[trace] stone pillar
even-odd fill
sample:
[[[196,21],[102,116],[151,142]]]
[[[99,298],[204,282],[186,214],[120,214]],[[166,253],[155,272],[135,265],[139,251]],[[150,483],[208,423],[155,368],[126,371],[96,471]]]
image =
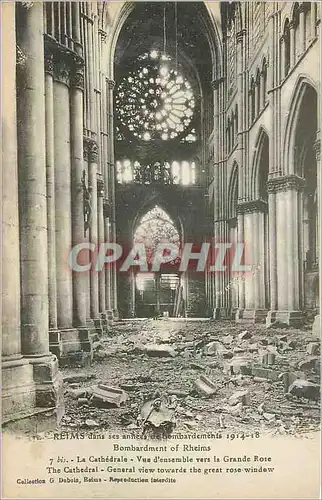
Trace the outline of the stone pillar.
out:
[[[110,208],[111,216],[110,218],[111,222],[111,238],[112,242],[116,242],[116,223],[115,216],[116,218],[115,203],[115,173],[114,150],[114,126],[113,103],[113,93],[115,85],[114,80],[106,79],[107,88],[106,97],[108,117],[108,168],[110,176],[109,181],[109,197],[111,209]],[[114,319],[118,319],[118,309],[117,286],[117,270],[116,263],[114,262],[110,268],[111,272],[111,290],[113,314]]]
[[[84,86],[83,63],[82,59],[79,57],[74,60],[71,77],[70,102],[71,136],[71,179],[72,201],[72,247],[86,241],[84,229],[84,214],[83,171],[83,90]],[[81,272],[72,272],[73,284],[73,325],[76,327],[86,327],[86,309],[88,278],[88,274]]]
[[[265,250],[264,219],[267,208],[267,203],[260,199],[242,203],[238,205],[238,212],[244,214],[244,232],[245,254],[245,263],[252,266],[252,270],[244,276],[245,300],[244,310],[240,308],[236,317],[236,321],[248,323],[264,322],[267,312],[265,309],[265,298],[266,294],[265,285],[265,263],[266,259]]]
[[[130,316],[132,317],[136,317],[136,276],[132,267],[130,273],[131,285],[131,307]]]
[[[88,145],[88,171],[89,187],[91,194],[91,203],[92,209],[90,229],[90,242],[94,244],[96,250],[91,253],[92,268],[90,274],[90,310],[91,318],[94,322],[95,327],[98,333],[101,333],[101,325],[99,311],[99,297],[98,274],[95,269],[98,244],[98,207],[97,184],[97,174],[98,152],[98,145],[96,141],[88,139],[87,141]]]
[[[299,21],[300,37],[300,47],[297,48],[297,57],[298,57],[305,52],[306,48],[306,42],[305,21],[305,13],[306,7],[303,3],[300,7]]]
[[[20,268],[19,235],[18,191],[17,148],[16,94],[16,61],[18,68],[26,62],[22,54],[16,60],[15,3],[7,2],[0,5],[2,22],[6,29],[1,30],[2,64],[2,71],[6,76],[1,87],[2,99],[1,113],[2,133],[2,156],[3,166],[2,173],[3,191],[1,238],[2,264],[2,406],[2,420],[3,426],[22,409],[29,410],[35,406],[35,391],[32,365],[21,355],[20,306]]]
[[[310,37],[312,41],[315,38],[316,34],[316,14],[317,6],[316,2],[311,2],[311,7],[310,26]]]
[[[270,193],[275,193],[276,201],[276,228],[277,254],[277,308],[269,312],[265,323],[269,325],[276,321],[280,321],[293,326],[300,326],[303,321],[303,315],[300,309],[299,299],[300,295],[300,269],[299,226],[299,192],[302,188],[304,184],[304,180],[296,175],[287,175],[268,180],[268,188]]]
[[[48,288],[49,310],[49,330],[57,330],[57,295],[56,276],[55,219],[55,199],[54,144],[54,116],[53,79],[54,67],[53,54],[46,51],[45,58],[45,101],[46,137],[46,168],[47,190],[47,222],[48,230],[47,234],[48,242]]]
[[[111,300],[111,266],[107,265],[105,269],[105,292],[106,306],[107,318],[110,322],[113,318],[113,314]],[[109,217],[110,215],[110,205],[108,199],[104,199],[103,203],[104,217],[105,239],[106,243],[111,241],[111,226]]]
[[[238,310],[236,313],[236,320],[238,319],[240,314],[239,311],[243,311],[245,308],[245,275],[243,274],[238,276]],[[243,243],[245,242],[244,232],[244,214],[240,212],[237,216],[237,220],[238,242]]]
[[[293,21],[291,21],[289,25],[290,35],[290,69],[294,66],[296,59],[295,49],[296,45],[296,35],[295,26]]]
[[[59,375],[57,358],[49,352],[48,305],[47,219],[46,188],[46,160],[45,147],[46,143],[45,124],[45,89],[44,66],[43,4],[34,3],[27,9],[23,10],[18,29],[19,38],[18,43],[26,58],[18,102],[18,124],[20,208],[21,276],[21,306],[22,352],[33,366],[33,374],[36,387],[36,405],[42,407],[62,407],[61,399],[62,393],[61,380]]]
[[[269,238],[269,265],[270,287],[270,309],[274,311],[277,309],[277,238],[276,227],[277,223],[276,218],[276,195],[273,191],[269,193],[268,201],[269,215],[268,214]]]
[[[104,212],[104,182],[102,174],[97,173],[97,185],[98,207],[98,241],[99,245],[103,244],[105,241]],[[99,311],[101,319],[104,321],[106,320],[106,313],[105,280],[105,267],[103,270],[98,272],[99,288]]]
[[[57,312],[58,328],[63,329],[68,329],[73,327],[73,304],[72,281],[72,273],[68,266],[68,255],[72,246],[72,233],[71,222],[72,218],[71,207],[71,155],[70,132],[70,98],[69,94],[70,74],[70,61],[65,59],[62,53],[58,52],[55,60],[54,71],[54,133],[55,151],[54,155],[55,161],[55,190],[56,232],[56,253],[57,283]]]

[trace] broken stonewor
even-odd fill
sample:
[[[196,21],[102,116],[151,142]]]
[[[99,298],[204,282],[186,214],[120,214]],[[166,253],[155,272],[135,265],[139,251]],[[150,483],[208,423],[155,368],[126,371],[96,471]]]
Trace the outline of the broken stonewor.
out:
[[[92,395],[90,399],[91,404],[95,404],[96,406],[119,407],[129,398],[125,391],[121,389],[116,387],[112,387],[104,383],[100,383],[95,387],[93,389]]]
[[[242,332],[238,335],[239,340],[247,340],[251,338],[252,336],[252,334],[246,330]]]
[[[173,413],[171,412],[160,398],[148,401],[142,406],[140,415],[143,422],[143,425],[148,422],[150,424],[155,427],[159,427],[166,424],[173,423]]]
[[[156,344],[149,344],[151,345],[146,345],[144,350],[147,355],[153,357],[175,357],[176,353],[174,349],[169,345],[165,344],[160,345]]]
[[[316,356],[320,354],[320,343],[318,342],[310,342],[307,346],[307,353],[312,356]]]
[[[270,380],[274,382],[278,380],[279,373],[278,372],[271,369],[265,368],[261,366],[253,366],[251,371],[253,376],[256,377],[264,378]]]
[[[315,384],[306,380],[298,379],[293,382],[289,388],[289,394],[291,394],[300,398],[301,397],[306,398],[304,399],[316,400],[319,398],[320,394],[320,386],[317,384]]]
[[[246,375],[250,375],[251,373],[251,368],[248,360],[244,358],[240,357],[235,357],[237,358],[232,358],[229,364],[229,370],[231,375],[238,374]]]
[[[194,386],[197,391],[207,396],[210,396],[216,393],[216,387],[214,383],[207,377],[203,375],[201,375],[198,379],[194,381]]]
[[[251,403],[250,402],[249,392],[245,390],[246,391],[238,391],[233,394],[229,399],[229,403],[232,407],[233,406],[239,403],[242,403],[243,406],[247,406]]]

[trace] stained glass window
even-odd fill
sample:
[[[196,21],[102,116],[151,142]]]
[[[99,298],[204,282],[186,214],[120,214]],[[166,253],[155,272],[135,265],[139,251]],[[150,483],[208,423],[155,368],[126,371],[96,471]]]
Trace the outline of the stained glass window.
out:
[[[138,59],[137,67],[121,79],[116,94],[116,110],[120,123],[136,137],[145,141],[150,141],[154,139],[160,139],[164,140],[173,139],[182,134],[191,124],[194,115],[195,101],[191,84],[176,68],[169,56],[162,55],[154,50]]]
[[[117,178],[117,182],[120,184],[134,183],[150,185],[151,184],[173,184],[192,185],[196,184],[196,166],[195,162],[181,161],[183,162],[174,161],[170,164],[169,162],[156,162],[153,164],[141,165],[139,161],[132,162],[126,158],[125,160],[116,162]]]
[[[134,243],[144,243],[147,250],[148,261],[151,261],[153,253],[159,243],[171,243],[177,245],[179,248],[180,240],[179,234],[173,222],[167,213],[157,205],[142,217],[134,235]]]

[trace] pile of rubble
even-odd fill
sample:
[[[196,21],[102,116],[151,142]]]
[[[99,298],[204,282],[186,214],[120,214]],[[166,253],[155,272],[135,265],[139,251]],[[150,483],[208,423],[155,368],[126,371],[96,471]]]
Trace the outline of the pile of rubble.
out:
[[[189,432],[193,430],[213,431],[217,429],[269,430],[273,432],[292,433],[318,428],[320,419],[319,401],[320,397],[320,340],[307,331],[274,329],[267,330],[264,326],[252,325],[246,329],[233,323],[175,322],[159,320],[142,322],[122,323],[115,326],[113,338],[103,338],[94,344],[94,364],[79,373],[65,368],[66,405],[67,411],[63,421],[64,427],[97,428],[104,430],[125,429],[143,434],[152,428],[157,432],[168,433],[174,429]]]

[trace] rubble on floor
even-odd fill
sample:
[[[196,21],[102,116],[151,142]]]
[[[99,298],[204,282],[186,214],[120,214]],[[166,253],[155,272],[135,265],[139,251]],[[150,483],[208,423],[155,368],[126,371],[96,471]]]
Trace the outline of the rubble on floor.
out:
[[[80,428],[85,430],[118,431],[144,435],[152,430],[163,433],[176,432],[214,431],[223,429],[295,434],[320,428],[320,399],[320,341],[307,329],[280,328],[272,327],[268,329],[263,325],[240,325],[228,321],[198,322],[162,320],[155,320],[117,322],[109,331],[109,335],[94,343],[94,361],[91,367],[75,369],[63,368],[66,412],[61,425],[64,430]]]

